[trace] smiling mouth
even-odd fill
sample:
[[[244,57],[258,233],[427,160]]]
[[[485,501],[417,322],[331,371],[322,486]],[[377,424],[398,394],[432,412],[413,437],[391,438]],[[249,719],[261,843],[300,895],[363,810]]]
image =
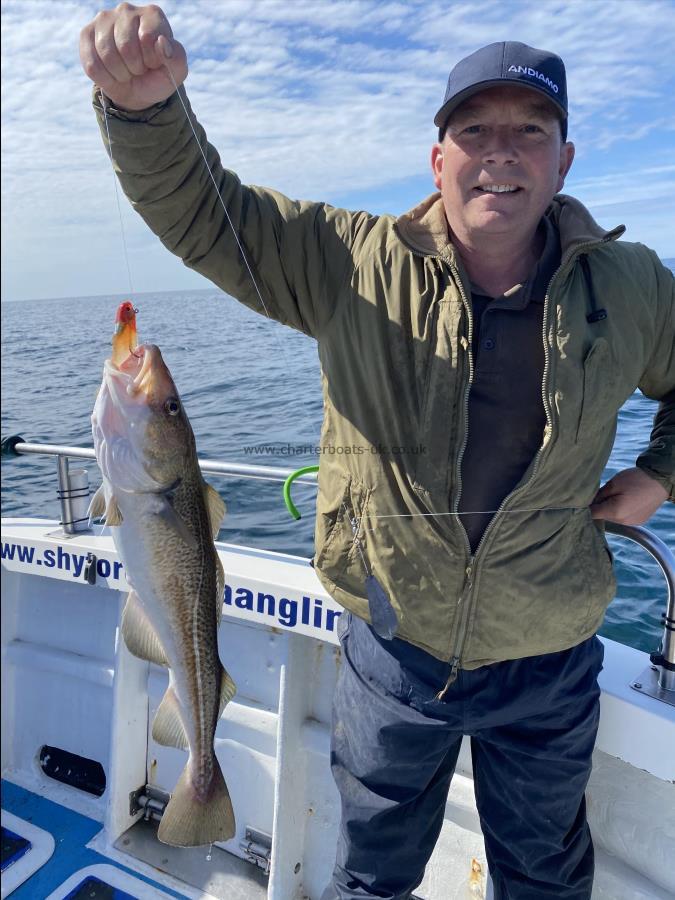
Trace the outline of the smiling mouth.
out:
[[[489,183],[491,184],[479,185],[474,189],[482,193],[493,194],[512,194],[520,192],[523,189],[516,185],[505,183],[507,184]]]

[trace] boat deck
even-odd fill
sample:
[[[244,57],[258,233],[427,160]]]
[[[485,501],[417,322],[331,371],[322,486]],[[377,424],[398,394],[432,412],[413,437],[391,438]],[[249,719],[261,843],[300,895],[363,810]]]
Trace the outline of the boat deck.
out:
[[[262,871],[217,847],[175,848],[162,844],[156,839],[157,822],[140,820],[111,847],[101,835],[101,823],[4,779],[2,785],[2,898],[10,894],[18,900],[139,900],[170,897],[191,900],[195,898],[226,897],[230,900],[266,900],[268,879]]]
[[[2,897],[12,892],[14,900],[35,900],[42,897],[51,900],[104,900],[118,900],[172,897],[184,900],[188,897],[128,868],[88,846],[101,828],[101,823],[87,817],[3,779],[2,784],[3,841],[2,864]],[[5,838],[7,830],[30,841],[21,856],[9,846]],[[54,850],[45,859],[51,844]],[[47,841],[50,834],[54,842]]]

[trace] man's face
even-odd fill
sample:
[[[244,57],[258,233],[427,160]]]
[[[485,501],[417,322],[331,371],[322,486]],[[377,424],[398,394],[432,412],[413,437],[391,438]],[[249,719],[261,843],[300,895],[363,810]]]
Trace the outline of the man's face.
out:
[[[453,231],[462,241],[473,243],[484,236],[498,239],[501,234],[512,237],[533,235],[542,216],[555,193],[561,190],[574,156],[574,144],[562,142],[559,121],[551,104],[537,92],[527,88],[512,86],[499,86],[487,89],[469,98],[451,114],[443,142],[435,145],[432,151],[432,166],[435,184],[441,192],[447,217]]]

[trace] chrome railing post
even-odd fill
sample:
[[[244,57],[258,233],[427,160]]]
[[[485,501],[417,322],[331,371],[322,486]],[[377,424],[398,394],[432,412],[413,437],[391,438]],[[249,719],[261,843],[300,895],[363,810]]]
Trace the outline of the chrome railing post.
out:
[[[662,664],[659,679],[659,684],[663,689],[675,692],[675,604],[673,601],[673,595],[671,594],[668,611],[664,616],[664,633],[660,649],[658,654],[671,668],[666,669]]]
[[[607,532],[628,538],[646,549],[659,565],[665,578],[667,589],[667,601],[666,610],[662,617],[664,628],[659,648],[650,654],[651,668],[639,675],[631,685],[634,689],[675,705],[675,555],[663,541],[643,526],[627,526],[606,522],[605,527]]]
[[[61,512],[61,523],[64,533],[71,535],[89,530],[87,510],[88,510],[89,484],[87,470],[83,469],[70,470],[68,457],[59,453],[57,457],[58,489],[57,494],[60,502]]]

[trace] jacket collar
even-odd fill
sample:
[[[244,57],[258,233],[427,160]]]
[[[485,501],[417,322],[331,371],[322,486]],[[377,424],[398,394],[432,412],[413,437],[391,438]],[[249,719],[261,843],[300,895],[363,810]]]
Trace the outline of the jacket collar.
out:
[[[423,255],[440,256],[447,261],[458,266],[457,252],[449,238],[449,230],[440,192],[436,192],[396,220],[395,229],[400,239],[412,250]],[[561,251],[563,260],[570,256],[578,246],[615,240],[625,232],[625,226],[620,225],[608,232],[597,224],[589,212],[577,199],[560,193],[554,197],[545,214],[555,223],[560,235]]]

